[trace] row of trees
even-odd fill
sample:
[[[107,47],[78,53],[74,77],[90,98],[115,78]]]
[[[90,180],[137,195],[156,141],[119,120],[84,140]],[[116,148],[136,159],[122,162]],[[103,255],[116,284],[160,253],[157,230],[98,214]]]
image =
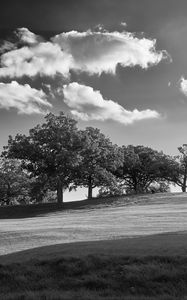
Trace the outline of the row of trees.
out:
[[[152,185],[157,183],[162,190],[167,190],[169,182],[172,182],[182,187],[182,191],[186,191],[187,167],[187,153],[185,145],[179,148],[180,154],[178,157],[171,157],[148,147],[131,145],[119,147],[118,145],[114,144],[97,128],[88,127],[84,130],[78,130],[77,121],[61,112],[57,117],[51,113],[46,116],[44,123],[35,127],[30,130],[29,135],[17,134],[14,139],[9,135],[8,145],[4,148],[0,165],[0,201],[9,204],[12,197],[18,197],[22,199],[34,199],[40,202],[47,191],[56,191],[59,205],[63,202],[63,191],[67,189],[71,190],[75,189],[79,186],[88,188],[88,199],[92,198],[92,190],[96,187],[100,187],[100,194],[108,194],[137,193],[149,191]]]

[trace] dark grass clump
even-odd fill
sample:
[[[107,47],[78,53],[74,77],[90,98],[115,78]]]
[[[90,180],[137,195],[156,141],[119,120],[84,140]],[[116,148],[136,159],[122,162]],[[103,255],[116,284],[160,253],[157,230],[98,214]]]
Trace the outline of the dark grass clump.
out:
[[[33,300],[37,299],[48,300],[74,299],[79,300],[101,300],[105,299],[110,300],[120,300],[124,299],[135,300],[156,300],[187,299],[187,258],[183,257],[149,257],[139,258],[116,256],[87,256],[79,258],[71,257],[52,260],[29,262],[20,264],[0,265],[0,299],[7,300]]]

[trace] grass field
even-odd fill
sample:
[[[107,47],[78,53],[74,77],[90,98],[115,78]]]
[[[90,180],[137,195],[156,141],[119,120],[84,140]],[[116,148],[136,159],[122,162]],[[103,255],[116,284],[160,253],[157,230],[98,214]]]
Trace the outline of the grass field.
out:
[[[11,253],[32,248],[57,244],[62,243],[78,242],[83,241],[106,240],[129,237],[157,234],[167,232],[177,232],[187,230],[187,195],[182,194],[169,194],[127,197],[117,199],[96,205],[89,205],[85,206],[81,209],[71,209],[45,213],[32,217],[25,218],[5,219],[0,219],[0,255]]]
[[[124,299],[139,300],[148,299],[152,300],[157,299],[165,299],[169,300],[176,299],[186,299],[187,293],[187,258],[152,257],[142,258],[138,258],[119,256],[100,256],[88,256],[79,258],[71,257],[67,258],[55,259],[48,261],[43,260],[28,263],[16,264],[0,267],[0,299],[7,300],[13,299],[26,300],[44,299],[53,300],[67,299],[82,300],[120,300]]]
[[[187,299],[187,194],[160,194],[143,196],[118,198],[103,201],[98,201],[96,206],[86,203],[76,208],[50,212],[42,212],[32,217],[22,218],[1,218],[0,224],[0,299],[7,300],[66,300],[120,300],[124,299],[133,300],[160,300]]]

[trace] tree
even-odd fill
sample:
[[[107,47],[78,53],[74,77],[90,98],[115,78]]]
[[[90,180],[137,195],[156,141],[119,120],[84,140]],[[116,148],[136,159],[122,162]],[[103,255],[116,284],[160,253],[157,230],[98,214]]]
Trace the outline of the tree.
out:
[[[49,181],[46,175],[45,177],[44,174],[41,174],[41,175],[33,177],[33,182],[31,183],[30,194],[31,197],[34,202],[39,203],[43,202],[44,197],[45,197],[47,192],[50,187],[49,186]],[[53,186],[52,189],[54,189]]]
[[[73,119],[65,115],[62,111],[57,117],[51,113],[45,116],[45,121],[42,125],[38,125],[29,131],[29,136],[19,134],[18,133],[14,139],[10,136],[8,141],[8,145],[5,149],[3,155],[10,158],[22,159],[24,168],[25,168],[35,176],[40,177],[46,184],[50,182],[51,188],[57,190],[57,198],[60,205],[63,201],[63,192],[70,184],[74,178],[74,169],[79,163],[79,151],[81,147],[81,141],[79,132],[76,125],[78,123]]]
[[[27,202],[26,199],[29,200],[30,198],[29,196],[31,181],[29,174],[24,170],[22,169],[20,160],[12,159],[1,158],[0,161],[0,200],[1,204],[3,204],[10,205],[11,203],[18,202],[22,201]]]
[[[181,187],[182,191],[182,192],[186,192],[187,184],[187,144],[183,144],[183,146],[178,147],[178,149],[180,153],[180,155],[174,157],[175,161],[175,165],[172,171],[171,175],[171,181],[172,181],[176,184]]]
[[[109,183],[111,184],[104,186],[99,189],[97,197],[115,196],[121,196],[125,194],[123,181],[121,182],[115,177],[116,180]]]
[[[118,176],[124,179],[124,183],[127,191],[137,193],[146,192],[151,183],[158,182],[161,180],[170,181],[170,173],[172,169],[174,164],[173,160],[170,156],[166,155],[162,152],[159,152],[148,147],[140,146],[141,145],[135,146],[130,145],[126,147],[124,146],[122,147],[124,156],[123,167],[118,170]]]
[[[92,197],[93,188],[98,187],[109,185],[115,182],[116,179],[113,173],[120,165],[122,161],[122,153],[117,145],[113,145],[109,138],[108,138],[96,128],[88,127],[85,130],[81,131],[82,140],[81,161],[77,173],[76,177],[75,186],[82,186],[88,188],[88,199],[91,199]]]

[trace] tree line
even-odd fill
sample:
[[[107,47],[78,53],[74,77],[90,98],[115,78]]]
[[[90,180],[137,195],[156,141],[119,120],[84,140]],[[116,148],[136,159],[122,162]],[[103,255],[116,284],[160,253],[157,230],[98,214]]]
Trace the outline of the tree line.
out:
[[[186,192],[187,170],[187,144],[179,148],[179,155],[173,157],[151,148],[140,145],[136,146],[131,145],[125,146],[120,146],[112,143],[110,139],[103,134],[98,128],[88,127],[84,130],[80,130],[75,119],[61,112],[57,116],[51,113],[47,114],[43,123],[38,125],[30,130],[28,135],[18,134],[15,137],[9,136],[8,145],[4,147],[1,157],[0,164],[0,204],[10,204],[13,199],[20,203],[28,203],[32,201],[41,202],[48,192],[53,192],[53,197],[57,197],[57,202],[61,205],[63,202],[63,192],[68,189],[70,191],[79,187],[86,187],[88,190],[88,199],[92,199],[92,192],[95,187],[99,188],[99,195],[121,195],[125,193],[141,193],[159,191],[168,191],[170,182],[180,186],[183,192]]]

